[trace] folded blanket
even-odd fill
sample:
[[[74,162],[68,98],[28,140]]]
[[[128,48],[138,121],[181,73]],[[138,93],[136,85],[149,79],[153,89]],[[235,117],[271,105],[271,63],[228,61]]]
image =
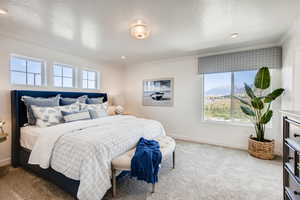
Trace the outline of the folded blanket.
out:
[[[131,161],[131,177],[137,177],[138,180],[143,180],[149,183],[155,184],[158,180],[158,178],[159,166],[162,160],[162,155],[160,150],[160,146],[158,142],[154,140],[149,140],[145,139],[142,137],[139,141],[137,145],[135,153]]]

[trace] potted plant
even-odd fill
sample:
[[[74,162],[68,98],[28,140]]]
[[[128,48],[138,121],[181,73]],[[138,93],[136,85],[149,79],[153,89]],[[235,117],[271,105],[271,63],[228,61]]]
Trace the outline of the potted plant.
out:
[[[255,79],[253,89],[248,85],[244,82],[244,87],[248,98],[244,99],[239,97],[235,97],[240,101],[242,105],[240,107],[243,113],[245,113],[250,119],[254,126],[256,134],[256,137],[251,135],[248,140],[248,152],[252,155],[258,158],[265,159],[274,159],[274,140],[265,139],[265,128],[272,118],[273,112],[271,109],[271,103],[277,98],[284,92],[283,88],[276,89],[270,93],[266,93],[270,86],[271,80],[270,73],[268,67],[261,67],[257,73]]]

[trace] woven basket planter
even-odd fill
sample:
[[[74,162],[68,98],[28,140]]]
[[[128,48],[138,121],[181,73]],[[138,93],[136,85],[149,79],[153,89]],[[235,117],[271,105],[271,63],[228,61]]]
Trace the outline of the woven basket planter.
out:
[[[258,158],[266,160],[270,160],[274,159],[274,147],[275,145],[274,140],[266,141],[264,142],[256,141],[255,138],[254,138],[250,136],[248,140],[248,150],[249,154],[257,158]]]

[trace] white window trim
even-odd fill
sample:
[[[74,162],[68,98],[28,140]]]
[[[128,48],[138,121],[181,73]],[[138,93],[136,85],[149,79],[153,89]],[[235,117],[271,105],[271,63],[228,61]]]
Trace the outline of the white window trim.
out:
[[[19,54],[12,53],[10,54],[9,65],[9,70],[10,74],[9,76],[10,84],[14,86],[26,87],[33,88],[45,88],[47,85],[47,80],[46,76],[47,76],[46,70],[47,62],[45,60],[38,58],[21,55]],[[36,85],[22,84],[18,84],[12,83],[11,74],[11,72],[14,70],[11,70],[11,63],[12,57],[34,61],[37,61],[42,63],[41,72],[41,85]]]
[[[72,89],[77,88],[77,84],[76,83],[77,81],[76,70],[77,72],[76,67],[73,66],[73,65],[61,63],[59,62],[54,62],[52,65],[52,82],[53,87],[58,88]],[[54,78],[57,77],[61,77],[63,81],[63,77],[64,77],[62,73],[62,76],[55,76],[54,73],[54,66],[57,65],[58,65],[62,67],[67,67],[72,69],[72,87],[65,87],[64,88],[63,83],[62,81],[62,85],[61,87],[59,86],[55,86],[54,83]],[[65,78],[69,78],[71,77],[67,77]]]
[[[80,83],[80,88],[84,89],[85,90],[100,90],[100,86],[101,76],[100,72],[93,69],[89,69],[85,68],[83,69],[81,69],[79,73],[80,79],[79,77]],[[95,79],[96,83],[96,88],[84,88],[83,85],[83,71],[91,72],[95,72],[96,74],[96,81]]]
[[[253,127],[253,124],[250,122],[242,122],[234,121],[233,122],[232,117],[230,121],[219,121],[215,120],[205,119],[204,115],[204,111],[205,107],[204,102],[205,98],[204,91],[205,84],[204,86],[204,78],[205,74],[201,74],[201,81],[202,85],[201,90],[202,95],[201,104],[202,109],[201,110],[201,121],[200,123],[204,124],[208,124],[227,125],[237,126],[248,127]],[[234,88],[233,84],[232,83],[234,80],[234,75],[232,75],[231,78],[231,105],[232,103],[232,96],[233,92],[232,88]],[[272,128],[274,117],[273,117],[270,122],[270,123],[267,124],[266,128]],[[272,81],[271,80],[270,90],[273,91],[274,85]],[[271,69],[270,71],[271,77],[274,77],[274,73],[276,73]],[[271,109],[273,106],[274,105],[271,105]],[[231,110],[230,112],[232,112],[232,109]],[[232,106],[230,107],[232,108]]]

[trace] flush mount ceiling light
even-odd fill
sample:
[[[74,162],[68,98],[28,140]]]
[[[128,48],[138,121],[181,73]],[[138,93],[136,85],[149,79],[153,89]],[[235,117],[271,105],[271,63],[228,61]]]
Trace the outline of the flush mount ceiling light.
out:
[[[232,39],[234,39],[238,37],[240,35],[237,33],[232,33],[231,36]]]
[[[0,15],[4,15],[8,14],[8,11],[4,9],[1,9],[0,7]]]
[[[145,24],[142,20],[138,20],[130,26],[130,30],[131,36],[135,38],[140,40],[148,38],[150,34],[150,31],[147,25],[148,24]]]
[[[126,56],[121,56],[121,59],[124,59],[122,60],[126,59]]]

